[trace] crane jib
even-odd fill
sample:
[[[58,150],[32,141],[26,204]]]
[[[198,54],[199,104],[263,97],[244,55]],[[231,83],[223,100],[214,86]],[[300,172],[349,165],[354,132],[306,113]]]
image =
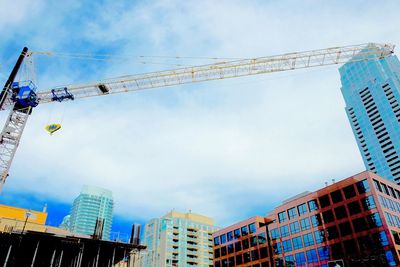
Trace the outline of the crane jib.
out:
[[[238,59],[232,61],[180,68],[176,69],[124,76],[115,78],[81,84],[53,87],[53,89],[37,92],[35,85],[27,86],[21,83],[12,85],[14,80],[23,61],[26,56],[32,56],[32,53],[28,54],[28,49],[24,48],[3,89],[0,93],[0,110],[10,107],[15,107],[10,112],[0,136],[0,192],[8,176],[8,173],[29,115],[34,107],[39,103],[61,102],[68,100],[149,89],[199,82],[255,75],[299,69],[327,66],[341,63],[380,59],[393,54],[394,44],[385,44],[370,43],[365,44],[335,47],[263,57],[246,59]]]

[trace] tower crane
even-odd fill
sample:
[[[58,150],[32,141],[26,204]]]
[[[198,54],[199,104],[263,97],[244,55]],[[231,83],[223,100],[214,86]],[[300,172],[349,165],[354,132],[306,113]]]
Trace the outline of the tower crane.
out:
[[[51,88],[47,90],[38,91],[32,81],[18,82],[14,81],[20,67],[24,60],[31,60],[33,55],[26,47],[22,51],[0,95],[0,110],[11,110],[0,136],[0,192],[9,174],[10,167],[19,144],[24,128],[33,109],[40,104],[55,102],[71,101],[76,99],[120,93],[192,83],[254,75],[339,64],[349,61],[359,61],[386,57],[394,52],[394,45],[388,44],[369,43],[367,44],[355,45],[284,54],[280,55],[238,60],[217,63],[141,74],[132,75],[97,81]]]

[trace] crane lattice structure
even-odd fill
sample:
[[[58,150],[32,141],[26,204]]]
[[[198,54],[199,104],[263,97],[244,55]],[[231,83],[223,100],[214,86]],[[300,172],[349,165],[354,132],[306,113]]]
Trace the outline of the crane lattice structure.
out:
[[[24,48],[0,95],[0,109],[11,109],[10,114],[1,133],[0,140],[0,192],[8,176],[13,159],[17,149],[25,126],[31,112],[38,104],[54,102],[60,102],[82,98],[120,93],[192,83],[255,75],[339,64],[351,61],[360,61],[386,57],[393,53],[395,45],[370,43],[366,44],[330,48],[248,59],[237,60],[204,65],[126,76],[86,83],[57,87],[47,90],[37,92],[35,85],[31,82],[17,83],[13,81],[24,59],[32,62],[33,53],[29,53],[27,48]]]

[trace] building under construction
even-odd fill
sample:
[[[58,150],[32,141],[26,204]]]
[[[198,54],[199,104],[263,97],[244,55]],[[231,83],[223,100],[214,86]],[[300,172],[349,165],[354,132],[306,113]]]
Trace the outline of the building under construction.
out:
[[[95,267],[124,266],[136,266],[134,261],[139,253],[147,247],[139,245],[140,227],[138,226],[133,227],[130,244],[117,241],[108,241],[99,239],[102,235],[102,227],[96,227],[96,231],[91,236],[83,235],[76,235],[59,228],[45,225],[47,214],[44,209],[43,212],[27,210],[8,206],[0,205],[0,266],[8,267],[39,266],[61,267],[64,266],[91,266]],[[100,222],[95,226],[102,225]]]

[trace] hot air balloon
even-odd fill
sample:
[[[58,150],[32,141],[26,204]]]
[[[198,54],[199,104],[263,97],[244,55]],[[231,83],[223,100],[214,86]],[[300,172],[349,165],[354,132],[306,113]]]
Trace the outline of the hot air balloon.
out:
[[[46,126],[45,129],[47,131],[50,133],[51,136],[52,134],[60,129],[61,129],[61,124],[50,124]]]

